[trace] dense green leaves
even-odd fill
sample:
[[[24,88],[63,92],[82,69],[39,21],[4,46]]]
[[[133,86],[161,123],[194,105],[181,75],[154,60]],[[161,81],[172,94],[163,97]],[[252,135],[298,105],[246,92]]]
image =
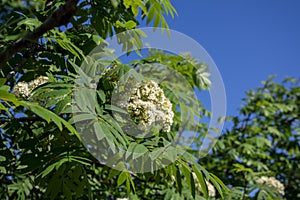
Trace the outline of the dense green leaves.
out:
[[[145,139],[136,139],[111,115],[115,113],[123,115],[128,113],[111,103],[112,93],[118,82],[134,77],[138,82],[145,78],[132,69],[148,60],[137,61],[129,64],[124,64],[113,55],[113,49],[106,48],[105,38],[117,33],[117,40],[128,55],[134,49],[138,55],[143,46],[142,37],[147,37],[143,31],[138,29],[141,20],[146,19],[146,23],[153,22],[154,27],[168,28],[165,17],[167,14],[173,17],[176,12],[169,0],[161,1],[154,0],[122,1],[108,0],[102,1],[94,0],[92,1],[79,1],[76,12],[69,23],[64,22],[62,26],[47,31],[38,37],[37,41],[29,41],[31,45],[22,48],[1,63],[0,95],[1,127],[1,178],[5,184],[1,188],[1,198],[38,199],[99,199],[128,196],[133,199],[161,197],[174,198],[196,197],[196,192],[191,175],[191,167],[182,163],[178,166],[174,163],[181,152],[170,145],[175,136],[173,131],[164,135],[155,130],[155,136]],[[19,38],[25,37],[24,30],[29,34],[37,29],[57,10],[64,5],[65,1],[47,2],[40,0],[23,4],[17,1],[2,1],[0,20],[2,24],[0,30],[0,44],[6,52]],[[154,51],[149,57],[149,62],[167,64],[190,79],[189,83],[203,89],[210,84],[208,78],[200,84],[196,83],[196,71],[200,66],[196,63],[189,63],[188,72],[185,68],[190,58],[169,55]],[[98,159],[104,150],[109,149],[115,153],[121,149],[124,153],[125,161],[120,162],[123,158],[117,153],[108,161],[117,165],[115,169],[123,169],[137,162],[152,163],[154,167],[164,162],[171,163],[170,167],[177,170],[168,172],[164,169],[144,174],[135,174],[129,171],[119,172],[106,167]],[[22,85],[22,81],[29,82],[41,75],[49,77],[48,83],[39,86],[22,97],[16,98],[12,90],[17,84]],[[177,96],[182,96],[182,102],[200,103],[184,95],[182,88],[175,93],[164,83],[164,90],[173,103],[179,105]],[[186,117],[190,109],[197,115],[197,110],[180,104],[180,108]],[[172,184],[159,177],[171,177],[176,176],[174,187],[169,190]],[[92,138],[89,144],[81,144],[81,139]],[[180,115],[178,111],[175,125],[179,126]],[[98,50],[96,54],[88,54],[97,46]],[[189,180],[189,189],[185,190],[185,180]],[[91,130],[88,135],[82,134],[86,130]],[[92,149],[97,150],[93,154]]]
[[[271,187],[267,187],[256,184],[256,180],[262,176],[273,176],[283,184],[285,188],[285,195],[281,195],[288,199],[299,198],[299,163],[300,159],[299,148],[300,141],[299,140],[300,89],[298,80],[290,78],[285,80],[281,83],[276,82],[271,78],[263,82],[263,86],[255,90],[250,90],[247,95],[240,110],[240,116],[231,118],[233,123],[232,128],[227,131],[218,142],[214,151],[211,155],[204,159],[208,164],[208,169],[214,169],[214,173],[220,178],[225,181],[225,184],[230,185],[236,189],[241,188],[239,193],[243,193],[244,198],[255,199],[275,199],[281,197],[275,189]]]
[[[119,198],[142,199],[273,199],[282,197],[274,188],[257,183],[257,179],[262,176],[274,176],[284,184],[286,199],[299,198],[299,117],[300,93],[298,80],[286,79],[281,85],[269,79],[261,88],[248,92],[239,116],[232,118],[233,125],[218,141],[213,151],[206,158],[198,159],[199,153],[195,149],[202,145],[201,140],[208,130],[207,123],[197,123],[205,116],[210,116],[210,112],[203,107],[200,101],[188,92],[186,88],[174,73],[167,79],[159,80],[159,85],[173,106],[174,120],[170,132],[163,132],[154,127],[150,137],[147,132],[140,135],[148,137],[135,137],[130,134],[133,129],[118,118],[129,118],[128,111],[113,104],[113,96],[117,88],[126,92],[126,87],[117,87],[129,80],[140,82],[148,75],[153,78],[158,74],[169,76],[162,68],[166,66],[183,77],[192,90],[202,91],[209,88],[211,84],[208,67],[188,54],[174,55],[150,49],[148,54],[126,65],[112,54],[114,50],[107,48],[106,38],[118,33],[117,40],[127,55],[132,51],[141,56],[142,38],[147,37],[143,31],[138,29],[142,20],[156,28],[160,26],[168,32],[167,15],[174,17],[177,13],[169,0],[102,0],[78,1],[77,12],[65,17],[58,27],[47,29],[34,39],[26,42],[25,46],[19,46],[18,41],[31,34],[52,17],[55,10],[59,10],[67,1],[49,1],[39,0],[33,1],[3,0],[0,5],[0,55],[6,55],[0,64],[0,199],[114,199]],[[47,84],[40,84],[29,92],[23,87],[24,96],[15,95],[14,88],[24,82],[28,83],[40,76],[48,76]],[[176,134],[181,127],[181,132],[198,130],[199,135],[188,139]],[[181,141],[190,147],[173,146],[174,140]],[[146,166],[152,169],[144,173],[135,173]],[[134,166],[140,167],[134,171],[129,170]],[[90,53],[96,46],[97,52]],[[171,88],[169,81],[174,83]]]

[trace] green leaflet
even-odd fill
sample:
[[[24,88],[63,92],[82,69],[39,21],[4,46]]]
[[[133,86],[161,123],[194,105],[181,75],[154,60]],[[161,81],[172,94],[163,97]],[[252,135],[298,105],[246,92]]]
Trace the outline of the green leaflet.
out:
[[[2,90],[0,90],[0,99],[6,101],[11,102],[16,106],[23,106],[37,115],[49,123],[52,121],[53,122],[56,124],[60,131],[62,131],[63,127],[63,125],[73,134],[80,140],[81,140],[80,137],[74,127],[72,126],[66,121],[62,118],[57,115],[51,111],[47,109],[40,106],[36,103],[24,101],[20,101],[12,94],[6,91]]]

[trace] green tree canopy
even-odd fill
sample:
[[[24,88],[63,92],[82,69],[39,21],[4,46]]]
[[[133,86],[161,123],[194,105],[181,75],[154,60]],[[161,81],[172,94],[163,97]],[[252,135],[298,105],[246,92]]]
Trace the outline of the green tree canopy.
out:
[[[211,155],[206,157],[203,162],[207,163],[207,169],[214,171],[226,184],[232,186],[232,191],[236,191],[239,195],[245,199],[275,199],[279,194],[263,184],[258,184],[257,181],[261,176],[274,177],[284,185],[285,189],[285,195],[282,195],[287,199],[292,199],[299,198],[300,176],[300,159],[299,149],[300,141],[300,91],[299,80],[292,78],[285,79],[281,84],[274,81],[274,76],[263,83],[263,86],[255,90],[251,90],[247,92],[247,96],[244,100],[238,116],[229,118],[233,124],[232,128],[226,131],[222,136],[215,147]]]
[[[268,80],[261,89],[249,92],[241,111],[241,115],[232,118],[234,126],[222,136],[211,154],[200,159],[199,152],[196,148],[202,145],[201,141],[207,134],[209,127],[207,123],[199,123],[199,120],[211,115],[192,94],[195,90],[200,91],[210,89],[209,70],[206,64],[188,55],[174,55],[160,50],[139,51],[143,46],[142,38],[148,36],[138,27],[143,20],[157,28],[164,28],[166,34],[170,34],[165,16],[176,16],[176,11],[169,0],[65,0],[49,1],[3,0],[0,5],[0,145],[0,199],[115,199],[119,198],[138,199],[215,199],[288,198],[299,197],[299,104],[299,84],[293,79],[289,79],[281,85]],[[115,57],[106,40],[116,34],[123,51],[128,54],[145,54],[127,63],[121,58]],[[197,135],[193,138],[185,138],[180,134],[197,130]],[[189,90],[182,86],[185,81],[193,88]],[[278,187],[266,184],[269,180]],[[173,70],[174,74],[167,72],[166,68]],[[283,194],[280,182],[284,185],[285,189]],[[138,128],[140,135],[133,134]],[[97,52],[92,52],[97,46]],[[157,78],[157,74],[164,78]]]

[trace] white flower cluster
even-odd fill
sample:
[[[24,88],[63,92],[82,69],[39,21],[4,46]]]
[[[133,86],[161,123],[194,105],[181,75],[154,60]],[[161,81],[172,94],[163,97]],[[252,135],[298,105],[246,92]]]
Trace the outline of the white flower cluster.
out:
[[[30,92],[29,90],[28,83],[23,81],[22,82],[18,82],[15,86],[12,92],[13,93],[18,97],[26,98],[28,97]]]
[[[257,183],[261,185],[265,185],[271,188],[277,189],[275,190],[280,194],[284,195],[284,189],[285,189],[283,184],[275,178],[273,177],[269,177],[264,176],[260,177],[257,181]]]
[[[116,198],[116,200],[130,200],[127,198]]]
[[[216,192],[214,186],[206,180],[205,180],[208,190],[208,194],[210,197],[214,197],[216,194]],[[201,192],[202,192],[202,188],[198,180],[197,175],[193,172],[192,174],[193,178],[195,181],[195,185],[197,189]]]
[[[145,130],[149,128],[153,124],[161,126],[163,132],[169,132],[171,128],[173,121],[174,114],[172,110],[172,105],[170,101],[164,94],[163,90],[159,87],[157,83],[153,81],[142,81],[133,89],[129,98],[129,102],[127,105],[127,110],[130,112],[131,116],[138,125],[141,130]]]
[[[39,76],[39,77],[33,80],[28,83],[23,81],[22,82],[18,82],[14,88],[12,92],[13,93],[18,97],[27,98],[29,97],[31,92],[36,88],[41,85],[48,82],[49,81],[48,77],[44,76]]]

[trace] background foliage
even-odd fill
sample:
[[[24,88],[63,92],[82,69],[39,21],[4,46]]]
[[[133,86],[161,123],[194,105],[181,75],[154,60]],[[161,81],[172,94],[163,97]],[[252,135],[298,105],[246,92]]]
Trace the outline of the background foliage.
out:
[[[233,124],[232,128],[224,133],[213,150],[212,154],[204,158],[204,162],[209,163],[206,168],[214,171],[226,184],[231,186],[233,191],[238,191],[241,195],[246,197],[253,196],[263,198],[275,199],[276,195],[268,193],[255,182],[257,178],[264,175],[276,177],[285,187],[285,199],[292,199],[299,198],[300,193],[299,188],[299,163],[300,159],[299,148],[300,141],[299,136],[300,121],[299,114],[300,93],[299,80],[292,78],[287,78],[281,83],[275,83],[274,77],[270,77],[262,86],[255,90],[251,90],[247,92],[247,96],[243,101],[239,116],[233,117],[229,117]],[[246,194],[241,194],[242,190]]]

